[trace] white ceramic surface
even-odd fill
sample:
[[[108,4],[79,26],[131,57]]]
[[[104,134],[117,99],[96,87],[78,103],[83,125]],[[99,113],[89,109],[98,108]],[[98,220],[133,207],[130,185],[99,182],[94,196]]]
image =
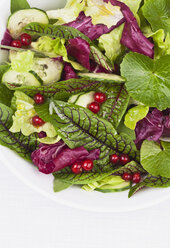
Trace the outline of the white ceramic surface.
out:
[[[134,196],[129,200],[127,196],[128,192],[127,191],[119,193],[103,194],[99,192],[95,192],[89,193],[82,190],[77,187],[72,187],[66,190],[59,193],[54,193],[52,184],[53,178],[50,174],[50,176],[44,175],[40,173],[30,164],[21,158],[16,154],[8,149],[0,146],[0,158],[7,167],[21,180],[26,184],[43,195],[54,201],[76,208],[93,211],[100,212],[119,212],[132,211],[150,206],[158,203],[169,198],[170,198],[170,189],[147,189],[140,192]],[[0,32],[0,39],[5,29],[6,21],[9,14],[10,4],[10,0],[0,0],[0,21],[1,25]],[[45,9],[57,8],[63,5],[65,1],[61,0],[48,0],[50,1],[43,0],[35,1],[31,0],[33,1],[29,1],[32,7],[37,7]],[[1,62],[4,57],[4,52],[1,51],[0,54]]]

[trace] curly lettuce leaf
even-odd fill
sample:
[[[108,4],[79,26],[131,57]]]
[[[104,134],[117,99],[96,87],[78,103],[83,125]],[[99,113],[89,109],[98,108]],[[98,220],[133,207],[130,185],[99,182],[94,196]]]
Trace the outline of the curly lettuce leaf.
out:
[[[126,87],[129,94],[131,96],[136,100],[139,101],[147,106],[154,107],[158,108],[159,110],[163,110],[169,107],[170,100],[170,62],[169,64],[170,59],[170,55],[166,55],[155,61],[141,54],[133,53],[131,52],[125,56],[121,65],[121,75],[126,78],[127,82],[126,83]]]
[[[22,73],[23,72],[27,72],[31,70],[32,70],[33,65],[34,53],[32,51],[28,50],[23,52],[18,52],[14,55],[16,56],[11,56],[11,69],[18,72]]]
[[[87,7],[86,7],[84,12],[86,16],[91,16],[93,25],[99,24],[103,24],[110,28],[114,25],[116,25],[122,18],[123,20],[123,15],[121,11],[119,6],[113,6],[110,2],[106,3],[102,2],[104,1],[96,0],[87,0]]]
[[[56,136],[57,134],[54,128],[50,123],[46,123],[42,126],[41,127],[37,127],[33,126],[31,122],[31,118],[35,116],[36,114],[34,107],[34,100],[22,92],[18,91],[17,90],[14,94],[14,98],[15,96],[17,110],[16,111],[14,116],[13,114],[13,123],[10,129],[11,132],[16,133],[21,131],[23,135],[28,136],[36,132],[38,133],[42,131],[46,132],[47,136],[47,137],[52,138]]]
[[[165,33],[170,32],[170,1],[168,0],[147,0],[142,8],[143,14],[148,21],[151,25],[153,32],[154,32],[160,29],[164,29]]]
[[[105,51],[105,55],[109,58],[113,65],[116,59],[121,53],[123,48],[120,42],[122,35],[124,25],[121,25],[121,26],[115,29],[109,33],[104,35],[100,36],[99,41],[99,47],[103,50]]]
[[[70,22],[76,19],[81,11],[84,9],[86,2],[85,0],[67,0],[67,2],[64,8],[55,10],[51,10],[47,11],[47,16],[48,14],[49,19],[58,19],[57,24],[59,23],[62,24]]]
[[[170,178],[170,143],[161,141],[161,145],[153,141],[151,141],[145,140],[142,145],[141,150],[141,163],[145,170],[149,173],[154,176],[159,176],[167,178]]]
[[[137,122],[142,119],[147,115],[149,111],[149,107],[144,105],[140,105],[136,106],[130,109],[125,116],[125,122],[124,122],[127,127],[133,130],[135,129],[136,125]]]
[[[3,104],[0,103],[0,144],[9,148],[14,151],[18,153],[18,155],[30,161],[31,161],[30,156],[32,152],[36,149],[38,144],[36,135],[31,135],[27,137],[25,137],[21,132],[13,134],[10,130],[10,128],[12,124],[12,117],[13,113],[12,109]]]
[[[165,31],[162,29],[160,29],[155,32],[156,33],[150,32],[152,33],[147,34],[147,38],[148,37],[154,38],[153,39],[155,45],[154,48],[154,55],[155,53],[154,57],[157,59],[164,55],[170,55],[170,35],[169,31],[166,36],[165,34]]]

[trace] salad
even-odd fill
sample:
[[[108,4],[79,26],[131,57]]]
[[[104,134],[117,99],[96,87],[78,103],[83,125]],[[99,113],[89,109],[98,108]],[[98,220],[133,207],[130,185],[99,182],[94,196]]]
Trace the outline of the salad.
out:
[[[170,187],[170,0],[164,0],[67,0],[65,8],[46,11],[31,7],[26,0],[11,0],[11,14],[7,22],[7,27],[0,46],[8,55],[8,60],[0,65],[0,144],[11,149],[24,159],[29,161],[42,173],[54,175],[54,191],[58,192],[74,185],[78,186],[87,191],[97,191],[105,193],[129,190],[129,197],[144,187]]]

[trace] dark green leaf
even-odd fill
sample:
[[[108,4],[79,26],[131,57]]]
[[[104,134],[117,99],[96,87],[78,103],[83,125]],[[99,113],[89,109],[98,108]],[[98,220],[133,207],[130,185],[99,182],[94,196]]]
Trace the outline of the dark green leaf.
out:
[[[129,101],[129,97],[127,92],[123,84],[117,85],[119,84],[115,84],[109,85],[111,84],[107,84],[105,86],[101,86],[99,89],[101,92],[105,92],[107,96],[107,98],[106,102],[101,105],[101,107],[100,111],[98,115],[111,123],[116,129],[119,124],[127,108]]]
[[[110,153],[116,152],[121,153],[123,152],[128,154],[133,158],[138,160],[138,152],[133,145],[135,144],[127,143],[124,138],[118,135],[112,125],[107,121],[95,115],[90,111],[82,107],[76,105],[54,100],[54,101],[50,103],[50,113],[53,112],[53,115],[49,114],[49,108],[48,103],[40,106],[36,106],[36,110],[39,115],[46,121],[51,121],[58,131],[63,138],[67,145],[72,148],[83,146],[89,150],[95,149],[97,148],[101,150],[100,158],[103,160],[100,163],[98,160],[98,164],[101,164],[103,168],[107,167],[107,163],[103,163],[105,158],[108,163],[109,152]]]
[[[154,61],[148,57],[141,54],[133,53],[131,52],[125,56],[123,61],[121,65],[121,75],[126,78],[127,82],[126,83],[127,90],[130,96],[132,96],[136,100],[141,102],[147,106],[154,107],[158,108],[160,110],[164,110],[170,106],[170,62],[169,64],[170,59],[170,55],[163,56],[159,59]]]
[[[166,33],[167,32],[170,32],[170,1],[168,0],[147,0],[144,5],[142,9],[144,15],[151,25],[152,29],[154,32],[160,29],[164,29]]]
[[[153,175],[149,175],[140,183],[139,183],[132,187],[131,188],[129,192],[129,197],[130,197],[136,193],[136,192],[145,187],[162,188],[170,187],[170,178],[159,177],[151,176]]]
[[[53,185],[54,192],[59,192],[68,188],[73,184],[67,183],[65,182],[60,179],[56,178],[54,178]]]
[[[98,89],[101,85],[105,85],[103,83],[95,81],[83,79],[69,79],[71,80],[57,82],[52,85],[46,86],[38,86],[40,87],[34,86],[25,86],[17,87],[16,85],[12,84],[6,84],[7,87],[12,90],[19,90],[30,96],[33,96],[38,92],[44,95],[44,96],[51,97],[55,96],[56,99],[64,100],[68,98],[70,96],[74,94],[78,94],[80,92],[87,92],[89,91]]]
[[[13,96],[13,92],[9,90],[6,86],[0,83],[0,103],[2,103],[8,106],[12,105],[11,104],[11,100]]]
[[[29,9],[30,7],[30,6],[27,1],[28,0],[11,0],[11,12],[12,14],[16,11],[24,9]]]
[[[10,68],[10,66],[5,64],[1,64],[3,65],[0,65],[0,82],[1,82],[3,74]]]
[[[80,37],[85,40],[90,44],[91,52],[90,57],[95,60],[95,62],[103,67],[107,70],[109,71],[113,71],[113,68],[110,62],[107,57],[103,55],[103,54],[93,42],[86,36],[78,30],[74,28],[67,26],[54,25],[46,24],[34,23],[30,23],[24,27],[23,31],[31,35],[36,37],[43,36],[48,36],[53,38],[56,37],[63,38],[67,41],[74,38],[79,37]]]
[[[63,183],[66,183],[70,185],[73,184],[77,184],[81,185],[95,182],[104,178],[108,176],[112,173],[112,170],[109,171],[111,172],[106,173],[106,172],[104,173],[100,171],[98,173],[95,169],[91,172],[84,172],[80,174],[76,175],[78,174],[72,173],[73,172],[69,169],[71,168],[66,168],[58,172],[54,173],[55,178],[58,179],[62,180]]]
[[[32,160],[30,158],[31,153],[37,148],[37,140],[36,135],[32,135],[28,137],[25,136],[20,133],[13,133],[9,131],[10,128],[12,124],[12,119],[13,111],[8,107],[3,104],[0,103],[0,144],[7,147],[16,152],[22,157],[28,160]]]
[[[131,161],[131,162],[119,168],[114,174],[115,175],[122,175],[124,173],[129,173],[131,174],[136,172],[147,173],[140,164],[133,161]]]

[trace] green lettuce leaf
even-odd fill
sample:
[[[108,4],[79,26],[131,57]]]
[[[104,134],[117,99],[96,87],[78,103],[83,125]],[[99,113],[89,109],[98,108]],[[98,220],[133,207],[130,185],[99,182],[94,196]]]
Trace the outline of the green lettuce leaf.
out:
[[[88,185],[83,185],[82,188],[83,189],[86,191],[91,192],[94,190],[99,188],[105,185],[106,186],[116,186],[125,182],[124,181],[120,176],[116,176],[110,175],[108,176],[107,176],[100,180],[93,183],[87,184]]]
[[[46,132],[47,136],[47,137],[52,138],[56,136],[57,134],[54,128],[50,123],[46,122],[43,126],[39,127],[36,127],[31,124],[31,118],[35,116],[36,114],[35,110],[34,109],[34,100],[22,92],[20,91],[15,91],[14,95],[15,97],[17,110],[16,111],[14,116],[13,114],[13,123],[10,129],[11,132],[16,133],[21,131],[23,135],[28,136],[36,132],[38,133],[42,131]]]
[[[93,26],[94,25],[99,24],[103,24],[107,26],[109,28],[118,23],[123,17],[123,15],[121,11],[119,6],[115,6],[113,5],[109,2],[107,3],[102,1],[94,0],[87,0],[87,6],[84,11],[86,16],[90,16],[92,19]]]
[[[138,121],[142,119],[147,115],[149,111],[149,107],[147,106],[141,105],[137,105],[139,106],[136,106],[128,110],[127,114],[125,116],[125,122],[124,122],[127,127],[133,130],[134,130]]]
[[[143,13],[145,17],[151,25],[153,32],[154,32],[160,29],[164,29],[166,33],[169,32],[170,32],[170,1],[168,0],[147,0],[142,8]]]
[[[105,51],[105,55],[109,58],[113,65],[117,57],[122,53],[123,47],[120,42],[122,35],[122,33],[124,25],[123,23],[121,26],[115,29],[109,33],[107,34],[101,35],[99,39],[99,47],[103,50]]]
[[[141,163],[144,169],[149,173],[154,176],[161,176],[166,178],[170,178],[170,143],[161,141],[161,146],[157,143],[153,141],[151,141],[145,140],[142,145],[141,150]]]
[[[30,7],[30,6],[27,1],[28,0],[11,0],[11,5],[10,10],[11,8],[11,14],[12,14],[16,11],[24,9],[29,9]]]
[[[16,56],[11,56],[11,69],[18,72],[22,73],[23,72],[30,72],[28,71],[32,70],[33,65],[34,53],[32,51],[28,50],[23,52],[18,52],[14,55]]]
[[[58,19],[57,25],[58,23],[62,24],[70,22],[76,19],[81,11],[83,11],[83,10],[85,6],[86,1],[84,0],[67,0],[67,3],[65,7],[61,9],[53,10],[51,10],[47,11],[47,14],[50,19]]]
[[[126,83],[126,87],[128,92],[134,99],[139,101],[147,106],[154,107],[158,108],[160,110],[164,110],[170,106],[169,102],[170,96],[170,55],[166,55],[155,61],[144,55],[131,52],[125,56],[123,61],[121,65],[121,75],[126,78],[127,82]]]
[[[142,182],[137,184],[130,189],[128,197],[130,198],[132,196],[137,192],[143,188],[145,187],[162,188],[170,187],[170,178],[159,177],[151,176],[153,175],[148,175]]]
[[[0,103],[0,144],[9,148],[12,150],[13,150],[18,153],[19,156],[23,157],[23,158],[31,161],[30,154],[36,149],[38,144],[36,135],[31,135],[27,137],[26,137],[20,132],[15,134],[10,131],[10,128],[12,124],[12,117],[13,113],[12,109]]]
[[[151,32],[145,36],[149,37],[147,38],[152,37],[155,45],[154,48],[154,55],[156,59],[157,57],[157,59],[164,55],[170,55],[170,33],[167,33],[166,37],[165,34],[165,33],[163,29],[160,29],[155,32],[156,33]]]
[[[11,101],[13,96],[13,92],[8,89],[5,85],[0,83],[0,103],[4,103],[2,104],[9,106],[11,105]]]

